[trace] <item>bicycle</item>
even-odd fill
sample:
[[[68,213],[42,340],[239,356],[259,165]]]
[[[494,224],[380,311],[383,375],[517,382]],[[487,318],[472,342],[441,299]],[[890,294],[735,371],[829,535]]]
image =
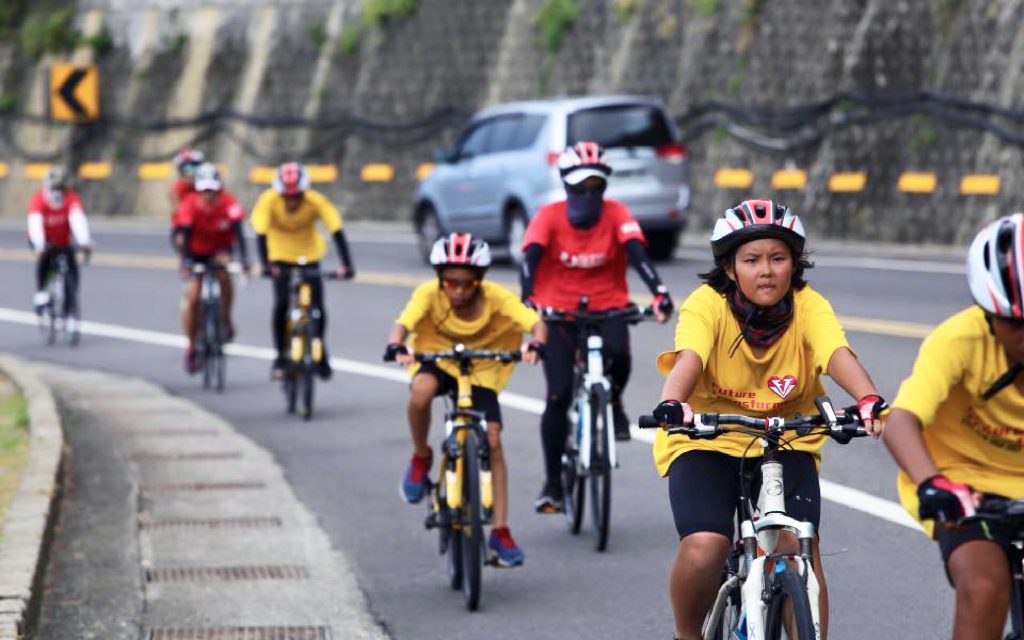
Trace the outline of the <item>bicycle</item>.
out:
[[[429,512],[424,524],[426,529],[439,529],[439,554],[446,554],[450,588],[455,590],[462,589],[467,609],[474,612],[479,606],[482,568],[485,561],[484,527],[492,522],[493,498],[490,452],[484,413],[473,409],[471,371],[474,360],[494,360],[504,363],[519,362],[522,356],[518,351],[473,350],[456,343],[451,351],[414,354],[415,360],[420,363],[430,363],[449,359],[458,364],[457,389],[449,399],[449,407],[445,414],[445,435],[439,469],[444,471],[444,481],[430,484],[432,498],[428,504]]]
[[[731,640],[737,637],[772,640],[816,640],[820,639],[819,586],[813,570],[812,543],[815,534],[813,524],[796,520],[786,514],[782,464],[776,454],[798,438],[816,435],[827,435],[843,445],[853,438],[867,435],[855,407],[836,412],[827,396],[815,400],[820,415],[788,419],[780,417],[756,418],[740,415],[707,413],[694,415],[690,426],[662,425],[651,415],[640,416],[639,428],[668,427],[668,435],[685,435],[693,439],[713,439],[722,434],[733,432],[760,438],[764,449],[761,471],[762,480],[755,511],[746,492],[747,477],[743,475],[742,490],[737,507],[740,532],[726,561],[717,597],[705,620],[703,632],[705,640]],[[800,544],[798,554],[776,552],[781,531],[794,532]],[[745,637],[741,628],[745,616]]]
[[[585,338],[579,342],[574,371],[574,401],[569,413],[571,427],[562,461],[561,479],[565,504],[564,511],[570,531],[575,536],[581,529],[586,499],[586,485],[589,478],[591,498],[591,511],[596,551],[606,551],[610,527],[611,493],[611,470],[619,467],[614,434],[611,398],[612,383],[605,373],[604,342],[599,332],[601,323],[613,319],[622,319],[633,325],[655,316],[652,307],[641,308],[633,305],[624,308],[598,312],[586,311],[589,300],[586,296],[580,298],[579,309],[573,312],[563,312],[548,308],[541,311],[545,321],[576,324]]]
[[[72,277],[68,254],[62,250],[55,253],[46,279],[47,303],[40,308],[39,321],[40,331],[44,334],[48,345],[55,345],[58,333],[65,334],[68,344],[73,347],[80,343],[80,309],[77,293],[78,282]],[[88,264],[88,252],[82,264]]]
[[[317,374],[316,370],[324,357],[323,341],[320,335],[321,310],[313,305],[311,279],[319,277],[338,280],[337,274],[333,272],[323,272],[318,267],[306,265],[305,260],[301,259],[296,265],[279,265],[280,269],[287,270],[289,279],[289,299],[285,332],[286,360],[282,381],[282,388],[285,395],[287,412],[292,415],[298,411],[307,422],[312,418],[314,403],[314,381]]]
[[[1004,640],[1024,640],[1024,500],[1003,498],[998,496],[985,495],[974,515],[959,519],[959,523],[964,524],[979,520],[996,529],[1009,532],[1011,542],[1008,552],[1011,580],[1011,605],[1009,616],[1010,633],[1005,635]]]
[[[196,339],[196,352],[202,371],[203,387],[208,389],[212,387],[218,392],[222,392],[225,385],[226,371],[226,356],[223,345],[227,342],[227,331],[222,302],[219,272],[224,269],[230,274],[235,275],[241,272],[240,266],[233,262],[225,266],[214,263],[207,265],[199,263],[192,265],[192,272],[201,278],[199,306],[199,318]]]

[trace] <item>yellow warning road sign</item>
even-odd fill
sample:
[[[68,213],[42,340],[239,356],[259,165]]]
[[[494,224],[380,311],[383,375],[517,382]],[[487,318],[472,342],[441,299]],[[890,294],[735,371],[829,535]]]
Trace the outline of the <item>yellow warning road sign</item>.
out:
[[[96,66],[60,63],[50,66],[50,115],[53,120],[65,122],[84,122],[96,120],[99,116],[99,72]]]

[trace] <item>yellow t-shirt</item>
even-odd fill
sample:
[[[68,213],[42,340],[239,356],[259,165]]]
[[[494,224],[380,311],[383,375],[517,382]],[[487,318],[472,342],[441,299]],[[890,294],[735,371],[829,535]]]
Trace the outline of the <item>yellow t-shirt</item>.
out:
[[[761,358],[755,357],[746,341],[742,339],[731,358],[728,351],[740,334],[740,326],[724,297],[706,284],[695,290],[682,305],[675,334],[675,350],[659,354],[657,362],[660,371],[667,376],[673,368],[677,352],[689,349],[699,356],[703,364],[703,372],[688,402],[696,412],[732,413],[757,417],[809,415],[818,413],[813,400],[825,393],[820,379],[836,349],[849,346],[842,328],[829,302],[809,286],[794,292],[794,310],[791,324],[779,339],[769,347]],[[658,472],[667,476],[671,464],[679,455],[692,450],[713,450],[737,457],[762,455],[762,448],[757,441],[748,450],[752,437],[739,434],[725,434],[713,440],[692,440],[685,436],[669,436],[662,430],[657,431],[653,452]],[[812,452],[818,461],[826,436],[800,438],[793,443],[793,449]]]
[[[302,257],[308,262],[319,261],[326,253],[326,242],[317,228],[317,221],[321,220],[331,235],[342,228],[341,214],[323,194],[311,189],[306,190],[299,208],[293,213],[287,212],[283,197],[272,189],[268,189],[260,195],[252,211],[251,222],[256,234],[267,236],[268,260],[296,264]]]
[[[953,481],[968,483],[978,491],[999,494],[1013,499],[1024,497],[1024,396],[1014,384],[1005,388],[987,402],[980,395],[1009,368],[1005,352],[991,332],[982,309],[974,306],[958,313],[941,324],[923,341],[911,375],[902,383],[892,407],[912,412],[922,422],[924,442],[939,470]],[[914,518],[919,514],[916,486],[902,470],[898,477],[898,488],[902,504]]]
[[[494,350],[515,350],[520,347],[523,333],[530,331],[539,320],[539,316],[523,304],[516,295],[497,283],[486,281],[481,283],[484,304],[482,313],[477,319],[469,321],[461,319],[453,312],[447,296],[441,289],[438,280],[434,279],[417,286],[397,322],[411,332],[410,345],[416,352],[448,351],[458,342],[471,349]],[[514,365],[491,360],[475,361],[470,379],[472,384],[500,392],[508,383]],[[437,367],[454,377],[458,375],[458,366],[452,361],[437,361]],[[410,375],[414,376],[420,367],[416,364],[410,368]]]

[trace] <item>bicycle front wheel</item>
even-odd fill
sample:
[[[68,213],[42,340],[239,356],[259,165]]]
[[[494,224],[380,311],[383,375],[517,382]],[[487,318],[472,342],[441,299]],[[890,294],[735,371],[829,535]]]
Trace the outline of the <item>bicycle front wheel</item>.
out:
[[[563,507],[570,533],[576,535],[580,532],[583,516],[586,478],[578,474],[578,453],[573,442],[566,444],[566,451],[562,461],[562,472],[561,479],[563,491]],[[570,439],[574,436],[570,433]]]
[[[806,588],[800,576],[788,569],[774,573],[771,589],[770,599],[767,606],[765,633],[766,640],[815,640],[815,629]]]
[[[590,478],[591,510],[595,541],[595,549],[600,552],[605,551],[608,543],[611,500],[611,469],[608,445],[607,405],[605,400],[596,395],[591,398],[592,433]]]
[[[483,528],[480,498],[479,473],[479,446],[476,433],[471,430],[467,432],[463,450],[463,473],[462,484],[463,488],[462,525],[463,591],[467,609],[474,611],[478,608],[481,588],[481,576],[483,560]]]
[[[724,591],[720,588],[719,594],[712,609],[708,614],[703,625],[703,637],[715,640],[735,640],[734,631],[739,627],[741,604],[741,589],[740,584],[737,580],[732,588],[728,588]],[[723,574],[723,585],[729,578],[730,573],[726,570]]]

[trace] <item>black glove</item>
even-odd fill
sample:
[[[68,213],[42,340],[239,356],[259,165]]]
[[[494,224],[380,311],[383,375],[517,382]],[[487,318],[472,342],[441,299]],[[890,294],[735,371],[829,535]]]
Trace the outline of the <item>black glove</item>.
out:
[[[528,298],[524,298],[526,299],[522,299],[522,303],[528,308],[533,311],[537,312],[538,308],[532,299]]]
[[[540,358],[543,359],[545,355],[545,345],[539,341],[533,340],[528,343],[527,347],[527,351],[531,351],[537,353]]]
[[[653,306],[657,311],[667,315],[671,315],[674,308],[674,304],[669,293],[666,291],[660,291],[654,296]]]
[[[919,502],[919,518],[924,519],[933,519],[939,522],[950,523],[956,523],[960,518],[973,515],[975,511],[973,493],[972,488],[967,484],[954,482],[942,475],[936,475],[925,480],[918,486],[917,491]]]
[[[389,343],[386,348],[382,359],[386,362],[391,362],[395,361],[398,355],[408,355],[409,353],[408,349],[405,344],[397,343]]]
[[[680,401],[672,399],[663,401],[654,409],[653,415],[659,424],[675,426],[682,426],[684,423],[684,410]]]

